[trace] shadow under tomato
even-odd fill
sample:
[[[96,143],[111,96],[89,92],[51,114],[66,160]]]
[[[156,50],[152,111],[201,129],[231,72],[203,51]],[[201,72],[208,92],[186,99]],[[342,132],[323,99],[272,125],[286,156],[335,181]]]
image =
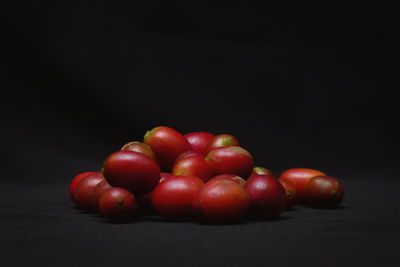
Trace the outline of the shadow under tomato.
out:
[[[100,215],[99,215],[102,220],[107,223],[115,224],[122,223],[144,223],[148,222],[155,223],[187,223],[185,224],[191,223],[195,223],[195,221],[193,218],[189,218],[183,219],[184,218],[178,219],[167,219],[160,216],[156,214],[146,214],[137,212],[131,219],[132,220],[124,221],[110,221],[106,219],[105,219]]]
[[[99,213],[91,213],[91,215],[90,213],[91,217],[100,219],[104,219],[104,217]]]
[[[82,209],[78,207],[74,207],[73,209],[74,209],[76,213],[81,214],[86,214],[90,215],[97,214],[95,211],[91,211]]]
[[[326,207],[310,206],[306,206],[309,208],[317,210],[342,210],[351,209],[350,207],[346,206],[330,207]]]
[[[247,220],[245,219],[241,219],[239,220],[238,220],[230,222],[213,222],[199,221],[195,221],[195,224],[200,225],[204,225],[211,226],[216,225],[214,226],[229,225],[242,225],[247,223]]]
[[[135,217],[133,217],[128,219],[120,220],[111,220],[101,217],[104,223],[109,224],[132,224],[138,221],[137,220]]]
[[[165,218],[161,216],[154,214],[155,215],[146,217],[148,221],[149,217],[153,222],[160,222],[177,223],[192,223],[196,222],[196,218],[192,217],[180,218],[173,219],[175,218]]]
[[[284,212],[294,212],[298,211],[298,208],[296,208],[292,206],[284,210]]]
[[[282,215],[275,217],[268,217],[256,216],[248,215],[244,218],[246,218],[248,223],[255,222],[268,222],[285,221],[291,219],[290,217],[285,217],[287,216]]]

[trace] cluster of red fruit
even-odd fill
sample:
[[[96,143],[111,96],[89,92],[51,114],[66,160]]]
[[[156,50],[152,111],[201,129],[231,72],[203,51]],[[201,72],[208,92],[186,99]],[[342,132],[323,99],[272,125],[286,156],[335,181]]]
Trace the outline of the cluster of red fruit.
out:
[[[131,218],[137,207],[143,211],[154,211],[166,219],[175,220],[184,220],[196,218],[209,223],[228,223],[237,220],[244,214],[261,218],[272,218],[277,216],[285,209],[297,202],[313,206],[330,208],[338,206],[343,196],[343,186],[337,178],[327,176],[318,170],[299,168],[286,170],[278,180],[271,171],[261,167],[255,167],[251,154],[239,145],[238,141],[231,135],[223,134],[215,136],[206,132],[193,132],[184,136],[172,128],[159,126],[144,134],[144,142],[129,142],[120,149],[107,157],[100,172],[85,172],[78,175],[70,182],[69,192],[71,199],[83,209],[100,212],[105,218],[112,220],[125,220]]]

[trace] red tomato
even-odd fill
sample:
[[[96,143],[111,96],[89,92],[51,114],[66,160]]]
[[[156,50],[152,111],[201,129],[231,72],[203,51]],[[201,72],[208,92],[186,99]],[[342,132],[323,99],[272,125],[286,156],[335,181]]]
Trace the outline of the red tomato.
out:
[[[236,182],[240,185],[243,186],[244,186],[246,182],[247,181],[242,178],[238,176],[231,174],[223,174],[216,176],[212,178],[207,182],[209,182],[217,180],[228,180]]]
[[[160,174],[160,178],[159,182],[163,182],[162,181],[173,176],[171,173],[161,172]]]
[[[93,191],[92,196],[92,204],[93,210],[98,211],[99,211],[99,201],[101,197],[108,189],[112,188],[106,180],[104,180],[97,184]]]
[[[69,189],[69,195],[72,201],[76,203],[76,201],[74,195],[75,190],[80,181],[84,178],[91,174],[96,173],[92,171],[87,171],[89,172],[85,172],[81,173],[74,177],[70,184]]]
[[[287,170],[286,171],[282,173],[279,179],[282,181],[285,181],[293,185],[296,189],[298,200],[302,200],[303,198],[304,191],[307,184],[310,179],[316,176],[325,176],[325,174],[317,170],[304,168],[295,168]]]
[[[185,152],[178,156],[174,163],[174,164],[178,161],[184,158],[193,156],[198,155],[198,152],[190,150],[190,151]]]
[[[344,194],[344,188],[342,184],[339,179],[333,177],[327,176],[316,176],[311,179],[308,183],[304,192],[304,196],[306,203],[314,207],[325,208],[333,208],[338,206],[341,202],[343,198]]]
[[[177,131],[169,127],[159,126],[147,132],[144,137],[144,143],[148,144],[153,150],[156,156],[158,164],[159,164],[162,171],[170,172],[172,169],[174,163],[178,156],[187,151],[191,150],[191,146],[184,136]]]
[[[238,184],[237,182],[226,179],[220,179],[207,182],[196,195],[193,200],[193,207],[194,211],[201,220],[208,223],[230,223],[238,220],[248,207],[249,205],[249,197],[244,187]]]
[[[153,210],[151,200],[152,202],[153,191],[150,191],[152,192],[142,195],[137,195],[136,198],[137,204],[139,209],[143,212],[148,213],[146,212],[150,212]],[[159,182],[161,182],[166,179],[173,176],[173,175],[169,173],[161,172],[160,177],[161,175]]]
[[[265,168],[261,167],[254,167],[251,175],[249,178],[250,178],[255,175],[259,174],[273,176],[275,177],[274,173],[273,173],[269,170]]]
[[[176,176],[179,175],[194,176],[206,181],[210,179],[213,173],[208,163],[202,154],[195,152],[189,152],[191,154],[187,154],[188,152],[183,154],[183,157],[180,156],[174,165],[173,169],[172,174]]]
[[[297,198],[297,192],[295,187],[291,184],[286,181],[280,180],[278,180],[281,184],[285,190],[287,197],[287,208],[291,207],[295,202],[296,204]]]
[[[255,175],[246,182],[245,188],[248,193],[250,197],[250,202],[249,213],[257,217],[268,218],[276,217],[285,209],[287,200],[286,193],[283,187],[275,177],[266,175]]]
[[[135,142],[130,142],[124,145],[121,149],[122,150],[126,150],[133,151],[144,154],[145,155],[154,159],[156,159],[155,155],[153,151],[149,145],[140,142],[134,141]]]
[[[183,220],[191,218],[193,214],[192,211],[192,201],[194,196],[197,192],[204,184],[202,180],[196,177],[190,176],[172,176],[159,183],[153,192],[152,201],[153,207],[158,214],[165,218],[173,220]]]
[[[127,220],[133,217],[134,212],[136,208],[135,198],[132,193],[127,190],[123,188],[114,187],[106,191],[101,197],[99,203],[99,209],[101,214],[106,218],[113,221],[120,221]]]
[[[227,134],[219,134],[221,135],[214,136],[208,143],[204,150],[204,155],[206,155],[212,150],[220,147],[233,146],[240,146],[236,138],[231,135]]]
[[[75,189],[74,196],[74,198],[76,202],[80,207],[89,211],[93,211],[92,202],[92,194],[95,188],[100,182],[104,181],[104,177],[101,172],[97,172],[95,173],[87,176],[81,180]]]
[[[192,148],[192,150],[203,154],[206,147],[208,143],[214,136],[213,134],[206,132],[191,132],[193,133],[186,134],[185,137],[190,144]]]
[[[210,151],[206,157],[210,167],[214,174],[233,174],[237,175],[241,177],[249,177],[253,169],[254,165],[252,157],[250,153],[246,150],[240,147],[236,146],[229,146],[227,147],[220,147]]]
[[[103,172],[106,179],[112,187],[123,187],[135,194],[144,194],[150,192],[157,184],[160,178],[160,170],[155,160],[143,154],[132,151],[119,151],[110,155],[105,161],[103,165]]]

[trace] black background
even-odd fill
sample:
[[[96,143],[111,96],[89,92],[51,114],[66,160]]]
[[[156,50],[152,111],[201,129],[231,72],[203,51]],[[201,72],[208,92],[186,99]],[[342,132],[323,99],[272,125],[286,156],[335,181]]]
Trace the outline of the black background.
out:
[[[1,93],[0,99],[1,125],[2,232],[1,239],[15,264],[25,261],[44,264],[90,263],[100,265],[114,262],[145,265],[175,264],[244,266],[251,263],[262,266],[270,263],[288,265],[322,264],[326,266],[349,265],[353,263],[394,265],[395,256],[389,252],[399,248],[399,203],[396,165],[399,161],[399,102],[394,95],[394,7],[384,5],[331,2],[319,4],[296,1],[273,1],[260,5],[217,8],[201,8],[192,3],[151,3],[139,5],[132,1],[100,1],[77,4],[57,2],[36,1],[3,5],[1,9],[2,26]],[[66,193],[69,181],[79,172],[99,169],[104,158],[128,141],[142,140],[145,131],[159,125],[170,126],[184,133],[203,130],[215,133],[231,133],[253,154],[256,163],[278,173],[293,167],[315,168],[342,179],[346,189],[346,197],[341,209],[324,211],[301,208],[283,214],[281,220],[222,226],[207,226],[190,223],[161,222],[158,218],[141,219],[135,224],[108,224],[96,216],[82,213],[73,208]]]

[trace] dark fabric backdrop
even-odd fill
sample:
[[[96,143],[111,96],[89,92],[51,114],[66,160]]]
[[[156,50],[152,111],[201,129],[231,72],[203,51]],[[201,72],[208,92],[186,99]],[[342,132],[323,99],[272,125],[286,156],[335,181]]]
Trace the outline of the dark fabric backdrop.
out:
[[[69,225],[71,219],[87,228],[127,232],[127,225],[106,225],[99,219],[87,224],[88,218],[73,209],[65,192],[69,181],[79,172],[99,169],[104,158],[128,141],[141,140],[147,130],[159,125],[170,126],[184,133],[202,130],[214,133],[231,133],[253,154],[256,163],[278,173],[293,167],[306,167],[319,169],[339,178],[353,190],[344,206],[350,209],[327,215],[325,223],[332,223],[332,218],[349,218],[353,227],[332,225],[334,233],[346,230],[337,240],[334,234],[324,241],[337,244],[331,247],[318,246],[319,239],[308,239],[313,230],[306,227],[308,222],[297,218],[303,216],[317,216],[310,222],[317,223],[322,213],[307,209],[287,222],[289,229],[296,229],[297,220],[304,232],[295,238],[290,247],[298,249],[306,238],[307,249],[317,249],[321,254],[314,262],[320,264],[329,249],[337,249],[348,242],[359,248],[354,254],[359,256],[370,249],[385,246],[399,249],[398,207],[399,199],[395,193],[399,155],[399,103],[394,94],[395,8],[381,3],[327,2],[316,4],[297,1],[274,1],[262,4],[224,8],[198,8],[195,2],[175,4],[163,1],[139,4],[133,1],[100,1],[75,4],[63,0],[5,3],[1,9],[2,28],[1,89],[0,105],[1,119],[1,175],[3,195],[4,226],[13,229],[2,234],[14,255],[26,236],[24,228],[37,230],[22,248],[23,252],[37,253],[53,235],[41,228]],[[226,242],[240,242],[230,236],[238,233],[255,235],[244,244],[266,244],[257,239],[262,224],[206,228],[203,242],[211,242],[216,235]],[[169,236],[156,235],[167,230],[169,226],[144,221],[140,224],[154,234],[156,253],[181,248],[182,243],[176,241],[166,247],[162,245]],[[63,228],[64,235],[52,242],[64,243],[57,253],[57,245],[52,246],[53,257],[67,263],[66,254],[60,254],[61,248],[66,250],[65,242],[83,243],[79,238],[69,239],[71,233]],[[184,229],[183,238],[196,237],[202,226],[170,224],[177,231]],[[369,211],[362,208],[387,208],[382,224],[370,220]],[[385,236],[372,247],[363,246],[368,235],[375,231]],[[382,250],[377,257],[366,259],[364,263],[393,263]],[[218,265],[229,254],[235,254],[231,248],[211,257]],[[312,259],[293,252],[293,262],[312,264]],[[381,188],[378,207],[373,205],[377,183],[390,183]],[[274,247],[275,255],[284,258],[285,245],[268,245]],[[231,256],[230,264],[245,265],[245,258]],[[37,207],[34,220],[46,225],[38,228],[32,224],[32,207]],[[188,260],[203,244],[186,250]],[[351,254],[339,253],[342,257],[331,265],[351,258]],[[361,236],[345,238],[357,227]],[[142,264],[149,252],[142,248]],[[52,220],[54,214],[61,216],[61,222]],[[249,253],[248,248],[240,247],[240,253]],[[25,196],[19,199],[18,185]],[[124,246],[138,247],[125,240]],[[173,257],[167,257],[167,263],[175,262]],[[268,238],[279,242],[279,235]],[[49,199],[42,195],[47,193],[55,198]],[[280,263],[275,256],[271,263]],[[269,263],[261,257],[259,263]],[[96,264],[107,262],[99,259]],[[108,241],[114,240],[110,233]],[[362,192],[367,188],[368,196]]]

